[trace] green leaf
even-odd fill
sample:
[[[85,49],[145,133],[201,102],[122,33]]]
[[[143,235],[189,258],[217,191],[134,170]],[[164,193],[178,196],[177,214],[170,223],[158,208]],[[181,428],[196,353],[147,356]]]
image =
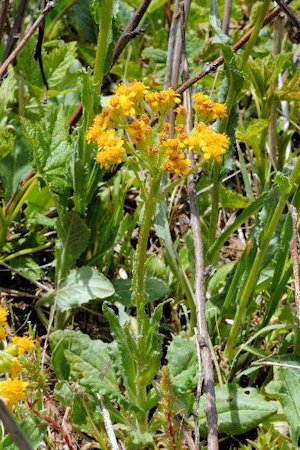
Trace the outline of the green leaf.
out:
[[[69,274],[65,281],[61,283],[59,288],[55,294],[55,301],[57,306],[60,311],[67,311],[79,307],[93,299],[110,297],[114,292],[114,287],[106,277],[95,269],[84,266],[72,270]]]
[[[212,27],[216,34],[216,36],[212,42],[226,44],[229,42],[229,37],[223,32],[221,28],[221,24],[218,7],[218,4],[216,0],[210,0],[210,23]]]
[[[230,383],[225,385],[217,385],[215,388],[217,412],[218,412],[218,426],[219,432],[231,435],[238,435],[246,432],[254,428],[277,412],[276,402],[272,401],[267,401],[264,396],[259,393],[258,389],[254,388],[241,388],[238,384]],[[199,411],[199,421],[200,431],[202,435],[207,435],[207,421],[205,413],[205,407],[206,395],[202,395],[200,402]]]
[[[44,435],[46,431],[47,427],[43,420],[30,413],[26,412],[26,419],[22,420],[19,424],[31,445],[33,450],[39,449],[40,444],[42,444],[44,440]],[[7,435],[0,444],[0,450],[18,450],[19,448],[14,443],[10,435]]]
[[[66,127],[64,112],[62,107],[52,109],[48,117],[43,118],[40,122],[31,122],[27,120],[23,120],[23,126],[24,134],[30,146],[33,153],[33,162],[35,169],[39,172],[52,195],[57,195],[62,205],[66,204],[71,186],[67,171],[73,150],[71,145],[67,125]]]
[[[226,208],[242,209],[248,207],[251,202],[250,202],[249,198],[242,195],[229,189],[227,189],[222,185],[220,185],[220,200],[223,207]]]
[[[145,285],[148,296],[148,301],[151,303],[156,301],[168,295],[170,291],[166,283],[162,279],[154,277],[150,277],[145,280]],[[131,300],[132,291],[131,290],[131,280],[123,280],[120,279],[116,280],[111,281],[115,289],[115,293],[108,301],[113,303],[118,302],[126,306],[132,305]]]
[[[13,148],[15,143],[15,137],[14,133],[10,130],[6,128],[0,128],[0,160],[4,158],[7,154],[8,155]]]
[[[126,442],[126,448],[129,450],[145,450],[151,448],[153,448],[153,444],[154,444],[152,435],[148,432],[144,433],[140,433],[135,431],[132,431],[130,436],[128,440]]]
[[[103,311],[110,325],[111,333],[116,341],[118,345],[119,355],[121,364],[120,371],[123,377],[124,383],[128,391],[129,398],[135,398],[136,386],[135,380],[136,378],[136,369],[135,365],[137,350],[137,346],[127,327],[122,326],[117,315],[113,311],[105,302],[103,305]]]
[[[167,356],[168,363],[172,380],[177,390],[181,393],[193,390],[197,385],[197,379],[198,367],[196,347],[194,343],[191,340],[184,336],[179,335],[174,337],[168,349]]]
[[[279,400],[283,407],[284,413],[287,419],[291,432],[293,444],[298,447],[300,440],[300,407],[299,403],[300,389],[300,358],[293,355],[278,355],[278,363],[285,365],[290,365],[294,366],[293,368],[281,367],[278,370],[276,374],[276,380],[269,383],[266,388],[267,393]]]
[[[65,377],[70,378],[74,381],[80,382],[83,378],[93,378],[97,379],[101,373],[105,364],[110,360],[109,353],[110,344],[105,343],[100,340],[93,340],[87,335],[79,331],[67,330],[59,330],[54,332],[50,336],[50,343],[53,353],[51,361],[56,374],[62,379]],[[116,378],[112,366],[107,370],[106,376],[111,382],[116,383]],[[69,369],[65,370],[66,361]]]
[[[282,99],[290,101],[295,101],[300,100],[300,69],[298,69],[292,79],[287,78],[283,84],[282,88],[278,91],[279,98]]]
[[[145,59],[149,59],[155,62],[160,63],[166,63],[167,57],[167,51],[159,48],[150,47],[146,47],[142,52],[142,58]]]
[[[56,252],[57,264],[60,271],[60,278],[63,279],[79,257],[85,250],[88,244],[90,235],[90,231],[76,211],[70,211],[57,221],[57,226],[58,240],[56,246]]]

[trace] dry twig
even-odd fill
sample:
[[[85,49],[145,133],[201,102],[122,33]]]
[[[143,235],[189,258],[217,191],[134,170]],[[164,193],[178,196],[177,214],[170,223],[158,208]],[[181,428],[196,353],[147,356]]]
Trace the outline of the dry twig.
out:
[[[17,46],[9,55],[5,60],[1,66],[0,69],[0,78],[3,76],[6,71],[8,67],[14,60],[34,33],[43,23],[47,14],[53,9],[55,5],[55,2],[56,1],[52,0],[48,2],[46,6],[43,10],[38,18],[26,33],[22,40],[21,40]]]
[[[297,211],[294,205],[289,205],[289,211],[291,215],[292,221],[292,232],[291,251],[291,255],[293,267],[294,281],[294,294],[296,309],[296,320],[299,333],[300,331],[300,288],[299,275],[298,252],[297,243],[298,239],[297,226]]]
[[[220,56],[213,61],[206,64],[204,68],[194,76],[184,82],[177,90],[178,93],[182,93],[190,87],[199,80],[204,77],[208,74],[215,71],[218,67],[224,63],[224,57]],[[254,28],[252,28],[242,36],[232,47],[233,52],[237,52],[241,48],[243,47],[250,38]],[[281,11],[281,8],[275,6],[268,14],[263,24],[263,27],[270,23]],[[285,5],[289,4],[294,0],[286,0]]]

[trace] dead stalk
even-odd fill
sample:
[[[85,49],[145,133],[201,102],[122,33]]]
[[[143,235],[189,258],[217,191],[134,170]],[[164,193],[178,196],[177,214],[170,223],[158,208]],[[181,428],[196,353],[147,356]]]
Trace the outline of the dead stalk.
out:
[[[297,212],[295,206],[289,204],[289,211],[291,215],[292,221],[292,232],[291,251],[291,255],[293,267],[294,281],[294,294],[296,309],[296,320],[299,333],[300,331],[300,290],[299,275],[298,252],[297,243],[298,239],[297,226],[297,219],[298,221]]]
[[[207,420],[208,434],[207,442],[208,450],[219,450],[218,433],[218,420],[215,395],[213,370],[212,359],[209,344],[209,337],[206,320],[205,302],[206,298],[204,282],[205,282],[205,270],[202,234],[199,215],[196,185],[199,177],[196,173],[188,176],[188,190],[190,206],[191,226],[194,241],[195,259],[195,292],[196,306],[197,326],[196,337],[199,347],[201,366],[199,365],[198,391],[202,383],[202,375],[206,392],[206,404],[205,408]],[[190,91],[186,90],[184,94],[184,103],[187,110],[187,133],[190,133],[193,127],[192,107],[192,103]],[[183,80],[188,79],[188,66],[185,51],[184,33],[182,33],[182,47],[183,51],[182,56],[182,60]],[[189,151],[189,158],[194,166],[195,162],[192,151]],[[199,409],[196,413],[197,418],[199,414]]]
[[[21,40],[17,46],[10,54],[3,63],[0,68],[0,78],[3,76],[6,71],[8,67],[14,60],[34,33],[43,23],[47,14],[53,9],[55,5],[55,1],[49,1],[46,6],[43,10],[38,18],[26,33],[22,40]]]

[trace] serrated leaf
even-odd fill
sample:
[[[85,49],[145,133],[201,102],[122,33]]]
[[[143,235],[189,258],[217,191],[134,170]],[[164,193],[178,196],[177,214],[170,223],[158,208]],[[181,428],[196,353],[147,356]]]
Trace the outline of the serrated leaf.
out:
[[[238,128],[236,133],[236,137],[240,140],[244,142],[248,142],[251,143],[253,137],[256,141],[258,135],[269,126],[269,121],[265,119],[252,119],[248,126],[246,130],[241,127]]]
[[[55,301],[57,306],[60,311],[66,311],[77,308],[93,299],[100,298],[100,299],[110,297],[114,292],[114,288],[110,281],[102,274],[95,269],[83,266],[72,270],[69,274],[65,281],[61,283],[59,288],[56,292],[55,297]]]
[[[34,166],[41,175],[50,192],[54,195],[58,195],[62,204],[66,202],[67,193],[71,186],[70,180],[68,179],[66,167],[68,167],[73,150],[70,141],[68,130],[65,121],[64,112],[62,107],[51,110],[50,115],[39,122],[31,122],[27,120],[23,120],[23,125],[24,133],[33,153]]]
[[[223,32],[221,28],[221,24],[218,7],[218,4],[216,0],[210,0],[210,23],[212,27],[216,34],[216,36],[212,42],[226,44],[229,42],[229,37]]]
[[[191,340],[184,336],[178,336],[174,337],[168,349],[167,356],[168,363],[172,380],[178,392],[185,392],[193,390],[197,385],[197,378],[198,368],[197,355],[195,343],[191,342]]]
[[[142,53],[142,58],[147,59],[153,60],[154,62],[161,63],[165,63],[167,58],[167,51],[162,49],[152,47],[148,47],[144,49]]]
[[[13,148],[15,143],[15,136],[12,131],[11,131],[6,128],[0,128],[0,160],[1,160],[7,155],[8,155]]]
[[[298,69],[292,79],[286,79],[282,87],[278,92],[278,95],[280,99],[288,100],[289,101],[293,101],[300,100],[300,69]]]
[[[231,435],[237,435],[242,434],[254,428],[277,412],[277,406],[275,401],[267,401],[264,396],[259,393],[258,389],[254,388],[241,388],[238,384],[230,383],[225,385],[217,385],[215,388],[217,412],[218,412],[218,428],[219,432]],[[201,435],[207,436],[207,421],[205,413],[205,407],[206,395],[202,395],[200,402],[199,411],[199,424]]]
[[[250,202],[249,198],[242,195],[229,189],[226,189],[222,184],[220,187],[220,199],[221,203],[224,208],[231,208],[242,209],[248,207],[251,202]]]
[[[63,216],[63,218],[57,221],[57,226],[58,240],[56,246],[56,257],[61,279],[63,279],[79,257],[85,250],[89,241],[90,231],[76,211],[70,211]]]

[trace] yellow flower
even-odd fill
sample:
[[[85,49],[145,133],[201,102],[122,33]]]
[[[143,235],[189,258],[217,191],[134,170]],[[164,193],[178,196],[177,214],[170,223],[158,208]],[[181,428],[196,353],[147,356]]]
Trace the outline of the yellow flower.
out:
[[[146,93],[145,98],[146,100],[153,111],[154,112],[161,116],[167,113],[171,107],[175,104],[181,104],[180,96],[171,88],[166,89],[168,90],[163,90],[155,92]]]
[[[134,121],[128,126],[127,131],[131,139],[133,144],[137,144],[142,141],[151,133],[152,129],[150,125],[149,124],[149,118],[147,115],[143,115],[138,119]]]
[[[190,165],[191,161],[185,157],[184,150],[188,142],[188,140],[183,141],[178,138],[169,138],[162,142],[162,146],[168,156],[167,160],[163,163],[163,169],[169,171],[177,173],[181,173],[186,174],[188,171],[188,166]]]
[[[0,329],[0,341],[4,340],[6,338],[7,334],[6,330],[5,328],[1,326]]]
[[[200,119],[204,121],[213,121],[220,117],[225,117],[227,110],[226,105],[219,103],[215,103],[206,95],[202,92],[198,92],[193,96],[194,102],[194,110],[200,113]]]
[[[148,91],[148,89],[143,82],[133,81],[135,82],[132,82],[127,85],[123,83],[118,86],[115,91],[116,95],[120,95],[129,96],[133,98],[135,97],[136,100],[141,100],[145,97],[144,96]]]
[[[117,114],[122,114],[126,116],[131,115],[135,115],[135,111],[133,99],[126,95],[115,95],[108,101],[108,105],[110,106],[112,114],[116,115]]]
[[[124,139],[120,136],[116,134],[115,130],[109,130],[104,132],[97,137],[98,149],[99,150],[97,154],[96,159],[99,163],[101,167],[107,167],[113,164],[118,164],[122,162],[125,156]]]
[[[221,162],[223,153],[224,154],[229,146],[229,138],[227,135],[218,133],[214,131],[205,124],[202,123],[197,125],[195,129],[191,133],[188,138],[189,148],[200,154],[201,152],[204,159],[207,160],[213,158],[218,162]]]
[[[14,336],[12,339],[13,344],[17,346],[18,354],[19,355],[24,354],[22,353],[28,352],[32,349],[34,348],[35,343],[34,339],[30,336],[30,337],[23,336],[23,337]]]
[[[5,307],[0,306],[0,326],[2,327],[6,327],[8,325],[7,322],[7,317],[9,313],[8,309]]]
[[[88,143],[92,141],[96,141],[98,136],[104,131],[108,128],[111,117],[111,112],[109,108],[104,108],[101,113],[95,117],[93,124],[87,131],[85,137]]]
[[[11,364],[10,371],[9,371],[12,377],[13,378],[14,378],[22,371],[22,367],[18,359],[17,358],[13,358]]]
[[[13,379],[9,378],[4,381],[0,383],[0,396],[4,398],[4,399],[7,403],[7,406],[10,410],[12,407],[14,402],[22,400],[25,400],[25,392],[29,384],[28,382],[17,379],[11,380]]]

